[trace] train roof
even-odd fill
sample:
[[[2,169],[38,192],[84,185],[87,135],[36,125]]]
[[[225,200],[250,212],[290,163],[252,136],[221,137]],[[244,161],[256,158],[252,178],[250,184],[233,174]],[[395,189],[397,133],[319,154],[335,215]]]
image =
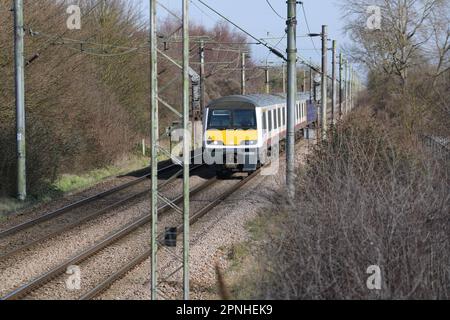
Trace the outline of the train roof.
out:
[[[227,96],[211,101],[208,105],[208,107],[225,102],[244,102],[252,104],[256,107],[265,107],[280,104],[286,103],[286,94],[276,94],[272,95],[264,94],[252,94],[250,95],[237,95]],[[309,99],[309,93],[298,93],[297,97],[297,101],[300,101]]]

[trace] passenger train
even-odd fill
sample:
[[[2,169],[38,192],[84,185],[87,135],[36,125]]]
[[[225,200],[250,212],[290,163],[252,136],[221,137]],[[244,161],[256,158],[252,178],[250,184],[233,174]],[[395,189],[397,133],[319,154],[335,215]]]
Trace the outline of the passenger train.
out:
[[[225,176],[233,172],[253,172],[262,164],[271,150],[271,146],[279,141],[283,141],[286,137],[287,121],[286,97],[282,95],[258,95],[238,95],[223,97],[209,103],[205,109],[203,121],[203,148],[207,164],[216,166],[218,176]],[[317,118],[317,108],[309,99],[309,94],[299,93],[296,100],[295,115],[295,129],[297,133],[316,122]]]

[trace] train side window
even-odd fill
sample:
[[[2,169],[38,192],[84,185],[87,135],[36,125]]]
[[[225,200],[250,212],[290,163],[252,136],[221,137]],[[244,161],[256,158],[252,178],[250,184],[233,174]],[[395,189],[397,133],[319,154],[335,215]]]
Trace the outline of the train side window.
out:
[[[262,111],[262,128],[263,130],[267,130],[266,114],[265,110],[263,113]]]
[[[277,115],[277,119],[278,121],[277,126],[278,128],[281,127],[281,113],[279,108],[276,109]]]
[[[269,130],[269,132],[272,131],[272,113],[269,109],[268,114]]]
[[[301,116],[301,119],[303,119],[303,102],[301,105],[301,110],[300,108],[301,112],[301,114],[300,112]]]
[[[298,122],[299,116],[299,105],[297,102],[296,107],[296,119]]]
[[[282,125],[282,121],[281,108],[278,108],[278,127],[281,127]]]
[[[273,109],[275,110],[272,110],[273,114],[273,128],[276,129],[277,127],[277,109]]]
[[[282,108],[283,118],[283,126],[287,125],[286,124],[286,108],[284,107]]]

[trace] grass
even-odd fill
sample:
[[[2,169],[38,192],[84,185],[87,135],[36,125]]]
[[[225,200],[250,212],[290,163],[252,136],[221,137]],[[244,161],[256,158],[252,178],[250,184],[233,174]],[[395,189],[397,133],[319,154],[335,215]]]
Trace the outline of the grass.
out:
[[[53,185],[55,189],[61,192],[66,193],[88,188],[107,178],[119,175],[142,168],[148,165],[148,159],[143,157],[139,158],[134,158],[129,162],[124,165],[110,166],[104,168],[96,169],[81,175],[75,175],[67,174],[60,177]]]
[[[6,219],[6,214],[9,213],[17,211],[21,209],[30,205],[32,201],[21,202],[13,198],[7,197],[3,197],[5,198],[0,198],[0,222]]]
[[[258,262],[256,258],[258,254],[254,252],[260,242],[268,239],[267,234],[275,234],[280,231],[274,227],[278,221],[282,221],[285,217],[285,213],[280,213],[273,215],[262,212],[253,219],[245,223],[245,228],[249,235],[249,239],[233,245],[229,248],[221,249],[228,253],[228,258],[230,262],[230,267],[226,272],[227,283],[231,291],[233,299],[246,300],[253,299],[256,291],[255,285],[257,276],[261,271]]]
[[[0,199],[0,222],[5,219],[5,216],[35,204],[40,203],[47,202],[64,194],[82,190],[93,186],[107,178],[123,174],[143,168],[147,166],[149,162],[148,158],[140,156],[141,157],[134,157],[117,165],[99,169],[96,169],[80,175],[73,175],[69,174],[63,175],[52,184],[50,189],[40,195],[33,197],[29,197],[30,199],[24,202],[18,202],[15,198],[7,197]]]
[[[267,232],[269,221],[268,221],[266,216],[258,215],[256,218],[247,222],[245,227],[248,232],[249,232],[251,236],[251,240],[256,241],[258,241],[264,238],[265,233]]]
[[[247,222],[246,221],[245,228],[249,235],[249,239],[232,245],[231,247],[221,248],[221,250],[227,253],[227,257],[230,263],[230,267],[226,271],[226,278],[227,286],[230,288],[233,299],[251,299],[254,289],[252,285],[254,282],[252,278],[252,275],[258,272],[258,266],[254,258],[254,252],[255,244],[264,240],[272,224],[272,220],[269,220],[267,215],[262,214]]]
[[[253,243],[262,240],[267,229],[268,222],[263,216],[259,216],[245,223],[245,228],[250,235],[250,239],[245,241],[240,242],[232,245],[231,247],[221,249],[227,253],[228,258],[231,262],[231,268],[233,271],[238,269],[245,263],[246,259],[251,253],[251,248]]]

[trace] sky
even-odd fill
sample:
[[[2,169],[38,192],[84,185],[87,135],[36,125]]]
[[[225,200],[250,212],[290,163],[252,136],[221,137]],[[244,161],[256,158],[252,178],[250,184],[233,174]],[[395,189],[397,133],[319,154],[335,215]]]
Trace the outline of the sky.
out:
[[[283,37],[286,22],[272,10],[265,0],[203,0],[203,1],[258,38]],[[338,45],[344,43],[346,39],[343,30],[343,23],[338,5],[340,0],[303,0],[309,26],[312,33],[320,33],[322,24],[328,25],[330,39],[338,40]],[[297,6],[298,25],[297,32],[298,36],[297,43],[299,54],[307,59],[311,58],[316,64],[320,64],[320,38],[314,38],[315,49],[310,38],[304,37],[308,32],[301,5]],[[190,19],[208,26],[212,26],[222,19],[196,0],[190,0]],[[273,55],[268,56],[268,50],[262,46],[252,46],[252,55],[257,62],[262,63],[267,59],[276,63],[281,61]],[[285,19],[287,12],[286,0],[269,0],[276,12]],[[177,13],[181,13],[181,0],[160,0],[164,5]],[[159,18],[166,16],[167,12],[158,5],[157,13]],[[282,41],[278,46],[281,52],[285,53],[286,42]],[[148,9],[148,0],[141,0],[145,9]],[[267,41],[274,45],[280,41],[271,39]]]

